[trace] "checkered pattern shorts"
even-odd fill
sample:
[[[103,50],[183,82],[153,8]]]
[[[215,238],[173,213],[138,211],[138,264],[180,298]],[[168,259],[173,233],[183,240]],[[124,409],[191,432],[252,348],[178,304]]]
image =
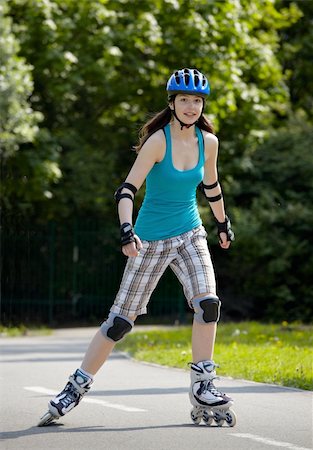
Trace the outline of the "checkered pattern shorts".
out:
[[[216,285],[214,272],[206,238],[207,234],[202,225],[192,230],[176,237],[155,241],[142,241],[143,246],[138,256],[128,258],[119,290],[110,312],[127,316],[146,314],[149,300],[160,278],[169,265],[183,286],[184,293],[190,307],[192,307],[191,301],[195,296],[207,293],[216,294]]]

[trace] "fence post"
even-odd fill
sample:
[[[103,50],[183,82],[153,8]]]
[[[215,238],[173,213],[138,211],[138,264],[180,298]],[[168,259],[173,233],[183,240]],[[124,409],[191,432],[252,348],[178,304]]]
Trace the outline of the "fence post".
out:
[[[49,302],[49,325],[51,326],[53,323],[54,315],[53,317],[54,295],[54,290],[55,268],[55,223],[50,221],[49,226],[49,296],[48,294]]]

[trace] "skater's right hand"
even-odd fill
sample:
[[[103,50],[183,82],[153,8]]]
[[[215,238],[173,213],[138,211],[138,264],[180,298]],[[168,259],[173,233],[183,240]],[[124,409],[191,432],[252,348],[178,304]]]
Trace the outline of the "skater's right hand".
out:
[[[122,247],[122,251],[124,255],[130,257],[134,257],[138,256],[141,248],[142,248],[142,244],[140,238],[136,235],[134,235],[135,241],[125,245]]]

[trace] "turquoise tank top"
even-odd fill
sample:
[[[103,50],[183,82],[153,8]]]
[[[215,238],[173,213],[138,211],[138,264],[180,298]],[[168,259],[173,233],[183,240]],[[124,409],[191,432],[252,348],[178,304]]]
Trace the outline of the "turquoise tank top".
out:
[[[200,129],[195,127],[196,133],[198,140],[199,155],[197,164],[194,168],[182,171],[175,168],[173,164],[170,126],[168,123],[164,129],[166,140],[166,151],[163,160],[153,166],[146,179],[146,193],[135,224],[135,233],[143,240],[151,241],[162,240],[180,235],[202,224],[197,205],[196,196],[196,189],[198,185],[203,179],[205,158],[203,137]]]

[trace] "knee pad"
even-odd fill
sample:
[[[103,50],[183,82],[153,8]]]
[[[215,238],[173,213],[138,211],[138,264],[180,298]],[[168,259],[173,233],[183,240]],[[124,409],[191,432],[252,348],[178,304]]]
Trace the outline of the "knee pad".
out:
[[[192,299],[192,304],[194,311],[194,317],[197,322],[205,324],[205,323],[218,322],[220,315],[220,305],[221,303],[218,297],[211,295],[200,298]]]
[[[125,316],[116,314],[111,312],[108,317],[108,318],[101,326],[101,331],[104,337],[114,342],[121,340],[128,332],[130,332],[134,324],[134,322]]]

